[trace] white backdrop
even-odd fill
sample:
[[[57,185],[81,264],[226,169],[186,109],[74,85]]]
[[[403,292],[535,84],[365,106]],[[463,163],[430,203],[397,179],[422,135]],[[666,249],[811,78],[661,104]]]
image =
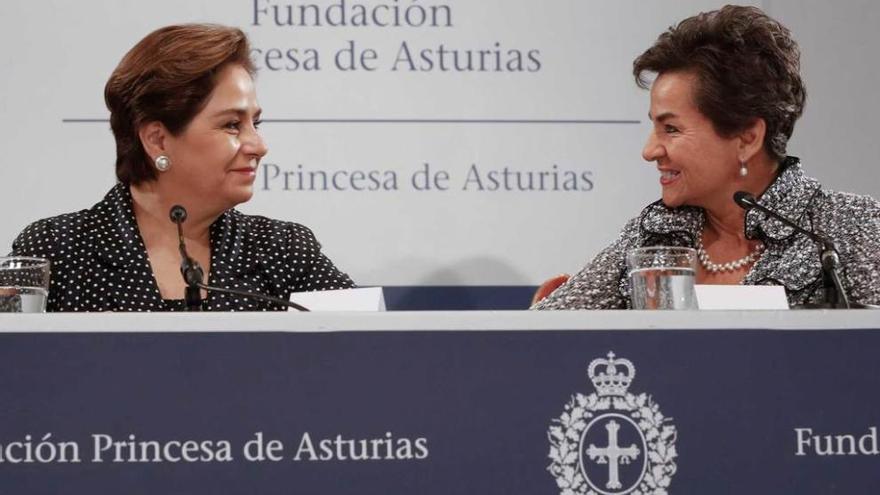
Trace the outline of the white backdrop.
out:
[[[270,147],[257,180],[255,197],[241,210],[304,223],[314,230],[329,256],[361,285],[533,285],[554,273],[574,271],[613,238],[622,224],[658,195],[657,173],[639,157],[647,131],[648,94],[633,85],[631,61],[670,25],[694,13],[722,5],[714,1],[472,0],[347,0],[346,5],[388,5],[399,9],[448,6],[451,21],[436,27],[277,26],[271,6],[339,4],[339,0],[290,1],[260,0],[47,1],[5,0],[0,5],[0,93],[2,160],[0,179],[0,251],[7,251],[15,235],[33,219],[92,206],[112,186],[115,149],[102,97],[105,81],[124,53],[150,30],[172,23],[209,21],[243,27],[259,52],[258,93],[267,121],[262,129]],[[880,5],[870,1],[775,0],[756,3],[788,25],[802,45],[809,102],[789,151],[803,158],[808,171],[833,188],[880,196],[877,85]],[[298,181],[298,172],[322,172],[343,179],[372,172],[396,188],[356,191],[348,180],[336,181],[340,187],[312,190]],[[440,70],[436,56],[440,46],[460,53],[488,50],[489,70]],[[546,177],[545,190],[519,190],[513,175],[511,189],[491,190],[488,175],[506,170]],[[334,56],[349,44],[375,52],[370,69],[342,70]],[[433,175],[446,173],[445,190],[416,188],[411,177],[427,165]],[[404,43],[420,66],[419,51],[432,49],[434,68],[414,71],[400,53]],[[522,69],[507,66],[512,52],[523,54]],[[285,53],[296,48],[300,65],[296,71]],[[305,70],[305,59],[317,56],[318,70]],[[575,191],[561,190],[570,175],[576,176]],[[503,70],[493,70],[498,55]]]

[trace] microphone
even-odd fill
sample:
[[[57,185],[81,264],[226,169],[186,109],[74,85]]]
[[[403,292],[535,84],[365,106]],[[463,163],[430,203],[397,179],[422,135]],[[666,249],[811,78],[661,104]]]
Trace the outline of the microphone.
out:
[[[736,191],[733,197],[734,202],[746,211],[755,209],[777,220],[801,234],[811,239],[820,246],[820,259],[823,270],[823,281],[825,297],[825,302],[828,307],[850,309],[851,306],[839,276],[840,258],[832,241],[826,237],[802,228],[796,223],[776,212],[759,204],[754,195],[745,191]]]
[[[173,222],[179,224],[183,222],[187,219],[187,212],[185,208],[179,205],[174,205],[170,211],[170,217]]]
[[[754,195],[745,191],[738,191],[734,193],[733,198],[737,205],[738,205],[742,208],[747,210],[755,206],[759,206]],[[172,212],[173,215],[173,209]]]
[[[169,215],[172,222],[176,223],[178,231],[179,249],[181,257],[181,263],[180,270],[184,280],[187,284],[184,297],[187,308],[191,311],[200,311],[202,302],[200,290],[200,286],[204,278],[204,272],[199,263],[192,259],[187,253],[182,229],[182,223],[187,219],[187,213],[185,207],[178,205],[174,205],[171,209]]]
[[[830,240],[813,232],[804,229],[794,222],[772,210],[760,205],[752,194],[745,191],[737,191],[734,195],[734,201],[742,208],[747,211],[751,209],[756,209],[771,217],[776,219],[787,226],[804,235],[824,246],[830,245],[833,251],[833,245]]]
[[[189,256],[186,250],[182,229],[182,223],[187,219],[187,211],[182,205],[174,205],[169,212],[170,219],[177,225],[178,231],[179,249],[181,256],[181,273],[187,285],[185,292],[185,302],[189,311],[201,311],[202,300],[200,290],[203,289],[207,291],[241,296],[270,302],[281,305],[288,306],[303,312],[310,311],[303,306],[290,301],[262,294],[254,293],[242,290],[209,286],[203,282],[204,272],[200,264]]]

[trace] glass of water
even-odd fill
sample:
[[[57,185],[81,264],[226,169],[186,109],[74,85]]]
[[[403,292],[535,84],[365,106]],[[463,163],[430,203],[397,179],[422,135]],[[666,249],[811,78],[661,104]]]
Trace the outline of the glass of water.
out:
[[[50,274],[50,263],[48,259],[28,257],[0,257],[0,312],[34,313],[45,312],[49,286]]]
[[[649,309],[680,310],[697,309],[696,297],[694,288],[696,267],[696,251],[692,248],[659,246],[633,249],[627,253],[627,264],[630,278],[631,300],[633,309]]]

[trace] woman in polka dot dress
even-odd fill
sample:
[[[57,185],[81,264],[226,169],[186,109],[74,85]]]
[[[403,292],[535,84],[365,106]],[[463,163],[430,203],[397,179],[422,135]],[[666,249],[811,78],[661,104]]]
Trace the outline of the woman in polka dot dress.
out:
[[[117,148],[116,173],[118,182],[99,204],[86,210],[37,221],[26,228],[13,243],[14,255],[47,257],[52,262],[48,311],[182,311],[185,283],[181,275],[176,226],[168,219],[171,206],[181,204],[189,213],[183,231],[190,256],[206,268],[208,285],[238,289],[288,299],[291,292],[348,288],[354,283],[324,255],[312,232],[302,225],[243,214],[232,208],[251,199],[257,166],[268,150],[258,131],[261,111],[256,98],[248,38],[238,29],[220,26],[191,24],[165,27],[151,33],[125,55],[105,86],[105,99]],[[219,311],[284,310],[283,306],[239,296],[203,292],[203,309]]]

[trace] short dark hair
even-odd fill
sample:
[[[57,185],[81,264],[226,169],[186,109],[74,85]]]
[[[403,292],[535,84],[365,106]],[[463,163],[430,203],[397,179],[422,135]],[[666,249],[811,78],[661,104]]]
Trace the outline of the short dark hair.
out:
[[[699,14],[682,21],[659,36],[656,43],[633,61],[633,74],[639,87],[647,89],[651,83],[645,76],[646,72],[659,74],[672,71],[687,71],[695,74],[698,82],[695,92],[695,105],[710,120],[719,135],[730,136],[748,127],[758,118],[763,118],[767,126],[764,148],[773,159],[780,160],[785,157],[787,144],[793,132],[795,122],[803,113],[807,92],[800,76],[800,52],[788,29],[756,7],[734,6],[729,5],[717,10]]]
[[[247,37],[240,29],[212,24],[185,24],[164,27],[152,32],[135,45],[123,58],[110,77],[105,87],[105,102],[110,112],[110,122],[117,146],[116,171],[117,179],[124,184],[135,184],[155,179],[157,173],[143,147],[137,132],[143,123],[159,121],[174,135],[179,135],[204,106],[216,83],[216,75],[226,64],[238,64],[245,68],[252,76],[255,72]]]

